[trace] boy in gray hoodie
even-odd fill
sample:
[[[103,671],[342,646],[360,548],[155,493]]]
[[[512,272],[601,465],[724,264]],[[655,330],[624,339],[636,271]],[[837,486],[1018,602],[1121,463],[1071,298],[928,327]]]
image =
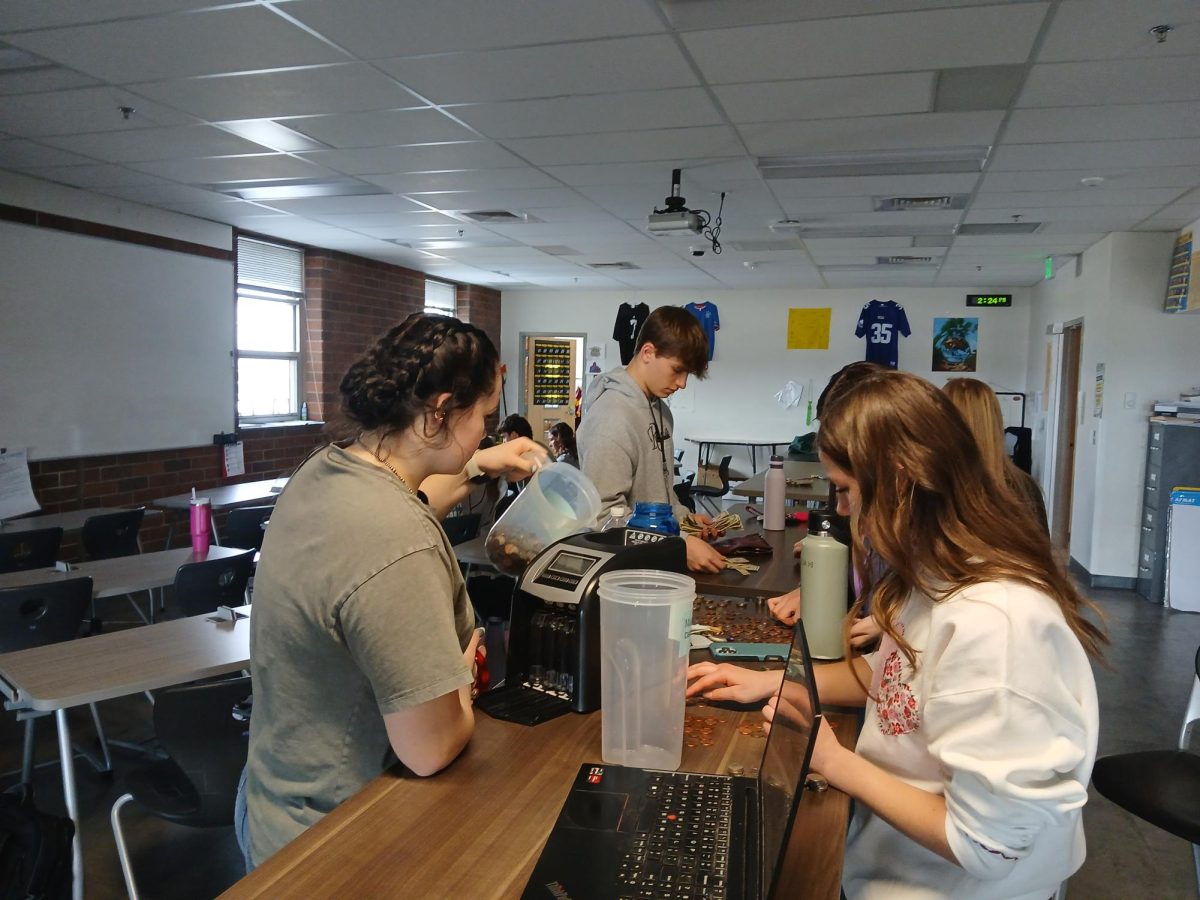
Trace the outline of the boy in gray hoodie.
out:
[[[615,504],[632,508],[636,502],[670,502],[679,520],[689,513],[675,501],[673,486],[673,415],[663,399],[686,386],[689,375],[705,378],[708,364],[707,339],[697,319],[682,307],[664,306],[652,311],[639,332],[635,352],[628,366],[599,375],[588,390],[584,415],[576,436],[581,467],[600,493],[602,504],[601,520]],[[694,571],[717,572],[724,568],[724,557],[700,537],[686,537],[688,565]],[[711,519],[699,514],[692,518],[705,525]]]

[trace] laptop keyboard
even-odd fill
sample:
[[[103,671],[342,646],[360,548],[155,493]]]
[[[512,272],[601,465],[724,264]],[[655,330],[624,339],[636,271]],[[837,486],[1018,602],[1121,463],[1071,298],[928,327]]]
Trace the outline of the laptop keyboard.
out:
[[[727,778],[686,773],[654,773],[646,790],[648,801],[629,849],[621,860],[618,875],[620,900],[696,900],[725,900],[732,813],[733,783]]]

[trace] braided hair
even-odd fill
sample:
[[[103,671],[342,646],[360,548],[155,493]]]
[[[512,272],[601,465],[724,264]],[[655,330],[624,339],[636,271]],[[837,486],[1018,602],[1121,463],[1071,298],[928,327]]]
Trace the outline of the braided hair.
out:
[[[429,439],[446,428],[454,413],[468,409],[494,389],[500,360],[496,348],[483,330],[452,317],[414,313],[386,333],[347,371],[340,384],[344,414],[363,431],[399,432],[421,421]],[[451,395],[439,411],[445,414],[436,430],[428,433],[432,400],[443,392]]]

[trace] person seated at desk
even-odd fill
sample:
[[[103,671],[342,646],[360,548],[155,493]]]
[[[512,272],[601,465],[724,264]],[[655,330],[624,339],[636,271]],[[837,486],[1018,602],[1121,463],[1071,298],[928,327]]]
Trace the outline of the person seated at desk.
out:
[[[826,412],[843,392],[867,375],[884,370],[883,366],[872,362],[859,361],[848,364],[833,374],[816,401],[815,408],[817,420],[823,421]],[[773,616],[786,625],[794,625],[800,615],[801,601],[800,587],[796,587],[786,594],[768,598],[767,605]],[[850,639],[853,648],[864,649],[875,642],[880,633],[864,606],[863,615],[852,624]],[[832,537],[853,549],[849,520],[836,513],[837,505],[836,494],[831,483],[828,506]],[[848,600],[851,605],[861,593],[861,585],[854,566],[851,566]],[[802,551],[802,540],[794,545],[794,555],[799,556]],[[878,560],[873,558],[869,563],[873,568],[878,566]]]
[[[383,771],[396,758],[417,776],[432,776],[462,752],[474,729],[471,690],[478,637],[461,572],[439,519],[467,494],[471,476],[527,475],[533,466],[521,456],[537,446],[526,437],[478,451],[486,417],[496,411],[500,386],[498,353],[483,331],[452,318],[414,314],[388,332],[348,370],[340,385],[345,413],[357,436],[316,450],[292,477],[277,501],[258,565],[250,639],[254,703],[244,790],[239,791],[238,834],[250,866],[259,864]]]
[[[820,457],[838,493],[839,511],[851,515],[858,560],[865,533],[887,569],[870,585],[872,615],[883,631],[880,647],[870,658],[847,654],[847,661],[815,668],[819,696],[826,705],[865,705],[865,719],[855,751],[842,747],[825,722],[816,741],[810,767],[858,802],[846,845],[842,887],[847,898],[969,897],[975,900],[1046,900],[1084,862],[1083,812],[1100,723],[1089,656],[1098,656],[1107,636],[1086,615],[1095,608],[1079,592],[1029,508],[1015,502],[1011,491],[988,472],[967,427],[944,393],[916,376],[894,371],[869,375],[839,397],[819,432]],[[751,703],[770,697],[780,684],[779,674],[701,663],[689,668],[689,695]],[[777,714],[773,700],[762,711],[768,721]]]
[[[663,400],[686,386],[689,375],[705,378],[708,366],[708,341],[697,319],[682,307],[663,306],[653,311],[640,328],[633,357],[628,365],[597,376],[592,383],[577,437],[582,472],[595,484],[601,499],[599,522],[603,522],[612,507],[620,505],[632,510],[637,502],[670,503],[679,522],[687,517],[704,526],[711,523],[710,516],[691,514],[677,499],[673,489],[673,416]],[[703,539],[707,535],[686,537],[688,567],[695,571],[716,573],[724,570],[724,557]]]
[[[993,478],[1005,484],[1025,503],[1031,508],[1044,530],[1049,533],[1048,518],[1040,487],[1032,477],[1016,465],[1005,450],[1003,416],[995,392],[984,382],[971,378],[952,378],[941,388],[958,410],[980,446],[983,462]]]
[[[563,422],[558,422],[550,428],[548,436],[550,452],[555,461],[566,463],[579,468],[578,454],[574,432],[570,425]]]

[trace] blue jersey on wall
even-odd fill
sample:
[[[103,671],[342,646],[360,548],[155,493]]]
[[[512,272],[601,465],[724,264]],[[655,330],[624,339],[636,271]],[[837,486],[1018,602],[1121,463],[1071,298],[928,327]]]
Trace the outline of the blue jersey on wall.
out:
[[[705,301],[687,303],[684,308],[697,318],[703,328],[708,344],[708,361],[713,359],[715,348],[715,334],[720,328],[718,310],[715,304]]]
[[[855,337],[866,338],[865,361],[874,362],[895,369],[898,364],[898,343],[900,334],[906,337],[910,335],[909,324],[903,307],[895,301],[872,300],[863,307],[855,332]]]

